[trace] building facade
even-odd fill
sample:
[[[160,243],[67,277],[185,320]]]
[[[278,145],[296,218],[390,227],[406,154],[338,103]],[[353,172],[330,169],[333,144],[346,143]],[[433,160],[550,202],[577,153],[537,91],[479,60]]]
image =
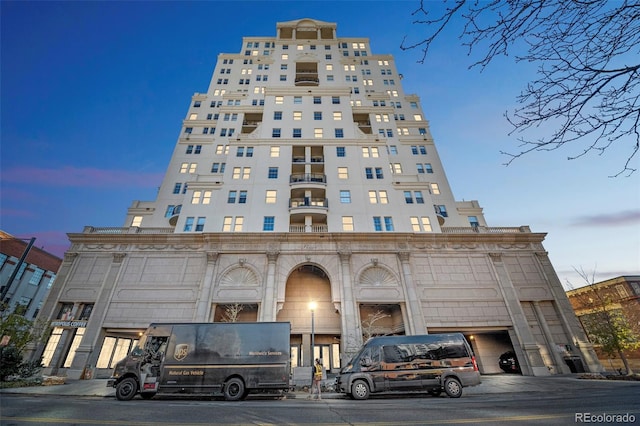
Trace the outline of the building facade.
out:
[[[619,315],[623,318],[626,325],[636,336],[640,336],[640,275],[629,275],[614,278],[566,292],[574,311],[588,335],[594,321],[601,322],[615,319]],[[608,371],[619,371],[624,372],[626,368],[619,354],[616,354],[612,357],[603,352],[600,346],[596,346],[595,349],[601,363]],[[629,366],[634,372],[640,371],[640,349],[628,350],[624,352]]]
[[[44,308],[56,328],[44,351],[44,362],[53,373],[101,376],[134,345],[138,335],[151,321],[224,321],[232,312],[241,321],[290,321],[293,366],[304,366],[317,356],[333,372],[362,344],[364,334],[413,334],[461,331],[471,340],[483,373],[499,372],[497,360],[502,351],[515,349],[525,374],[535,375],[568,372],[563,356],[579,356],[592,371],[600,368],[567,299],[542,244],[545,234],[531,232],[528,227],[488,227],[478,201],[455,201],[417,95],[405,93],[392,55],[374,53],[366,37],[338,37],[335,23],[304,19],[276,24],[276,36],[244,38],[239,53],[219,55],[207,93],[194,93],[156,200],[132,202],[123,227],[101,228],[86,227],[82,233],[69,234],[72,246],[65,256],[59,282]],[[92,306],[85,323],[63,322],[62,315],[68,307],[73,319]]]
[[[7,304],[8,312],[19,312],[26,318],[32,320],[36,318],[56,278],[56,274],[62,263],[62,259],[37,247],[33,246],[34,240],[29,242],[15,237],[3,231],[0,231],[0,291],[2,302]]]

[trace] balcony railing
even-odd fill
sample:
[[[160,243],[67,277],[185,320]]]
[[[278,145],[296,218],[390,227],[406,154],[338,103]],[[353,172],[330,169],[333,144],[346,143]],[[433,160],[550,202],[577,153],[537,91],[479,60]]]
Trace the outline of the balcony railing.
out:
[[[311,76],[297,76],[295,79],[295,85],[298,86],[318,86],[319,84],[319,78]]]
[[[319,183],[326,184],[326,175],[317,173],[303,173],[299,174],[294,174],[290,175],[290,183]]]
[[[303,198],[294,198],[290,199],[289,204],[289,208],[311,208],[315,207],[324,208],[328,208],[328,198],[313,198],[305,197]]]
[[[522,233],[531,233],[531,229],[527,226],[515,227],[495,227],[475,226],[470,227],[442,227],[441,229],[442,233],[451,234],[470,234],[474,233],[495,234]]]
[[[315,224],[310,226],[304,225],[290,225],[289,232],[296,233],[321,233],[328,232],[328,226],[325,224]]]

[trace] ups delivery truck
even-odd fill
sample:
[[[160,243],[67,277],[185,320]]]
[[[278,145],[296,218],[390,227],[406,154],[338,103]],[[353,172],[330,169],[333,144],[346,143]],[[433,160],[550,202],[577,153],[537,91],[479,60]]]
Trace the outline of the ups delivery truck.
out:
[[[107,386],[115,387],[117,400],[131,400],[138,392],[145,400],[157,394],[185,393],[223,395],[226,400],[233,401],[244,399],[251,391],[288,390],[290,373],[290,324],[282,322],[263,323],[152,323],[141,337],[137,345],[127,357],[117,363]]]

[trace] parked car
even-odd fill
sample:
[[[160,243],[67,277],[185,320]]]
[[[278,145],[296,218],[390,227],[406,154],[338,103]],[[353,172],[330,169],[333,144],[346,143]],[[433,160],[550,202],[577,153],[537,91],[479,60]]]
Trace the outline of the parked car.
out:
[[[502,354],[499,358],[499,366],[504,372],[509,373],[521,373],[518,361],[514,352],[513,351],[509,351]]]

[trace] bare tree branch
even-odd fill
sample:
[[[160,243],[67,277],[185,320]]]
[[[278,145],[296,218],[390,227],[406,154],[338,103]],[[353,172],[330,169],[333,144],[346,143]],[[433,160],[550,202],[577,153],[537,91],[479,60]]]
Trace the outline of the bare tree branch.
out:
[[[592,153],[602,155],[614,145],[625,150],[621,168],[613,176],[630,175],[638,169],[634,166],[640,146],[640,0],[628,0],[613,2],[602,0],[567,1],[563,0],[500,0],[482,1],[454,0],[453,5],[433,17],[431,13],[435,3],[422,0],[419,8],[411,15],[428,17],[424,20],[416,19],[413,23],[425,25],[426,36],[422,41],[406,45],[406,36],[401,45],[402,50],[420,48],[423,53],[418,63],[424,63],[430,48],[446,29],[461,22],[460,37],[470,56],[479,50],[482,54],[470,64],[470,68],[478,67],[483,71],[496,56],[508,56],[511,50],[517,52],[514,60],[538,64],[537,76],[516,99],[521,106],[504,114],[513,128],[510,134],[521,133],[533,129],[550,128],[550,136],[534,139],[519,136],[519,152],[501,152],[508,157],[506,165],[533,151],[553,151],[565,146],[575,152],[567,157],[570,161]]]

